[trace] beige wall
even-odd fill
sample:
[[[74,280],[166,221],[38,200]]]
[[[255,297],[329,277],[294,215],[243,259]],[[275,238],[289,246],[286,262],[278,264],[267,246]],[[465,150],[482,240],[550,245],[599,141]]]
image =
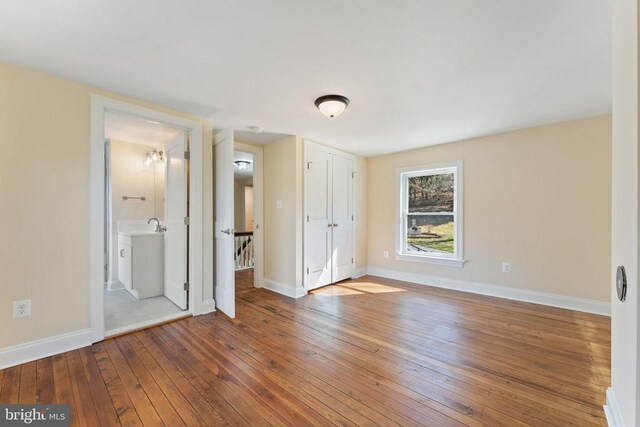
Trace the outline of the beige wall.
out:
[[[202,121],[204,128],[204,159],[211,159],[211,124],[200,119],[146,103],[12,65],[0,63],[0,148],[0,192],[3,201],[0,205],[0,269],[3,275],[0,290],[0,348],[56,335],[89,328],[89,207],[90,95],[94,93]],[[26,318],[12,319],[12,301],[32,298],[32,315]],[[205,219],[211,218],[211,190],[205,186],[203,213],[205,220],[205,235],[213,231]],[[212,174],[211,163],[204,161],[204,179]],[[212,293],[212,283],[205,283],[205,298]],[[213,259],[210,247],[205,247],[205,261]],[[205,262],[205,278],[212,267]]]
[[[248,232],[253,231],[253,187],[245,183],[246,180],[242,181],[234,180],[234,229],[239,232]]]
[[[356,196],[355,207],[356,226],[355,230],[356,234],[356,252],[355,256],[356,270],[356,275],[364,274],[368,263],[367,255],[368,251],[367,245],[368,241],[367,237],[368,209],[367,205],[368,195],[367,185],[368,181],[368,162],[366,158],[356,156],[354,165],[355,179],[354,187]]]
[[[249,232],[253,231],[254,215],[254,192],[252,186],[244,186],[244,193],[243,197],[244,201],[244,230]]]
[[[638,291],[638,165],[639,161],[638,106],[638,15],[640,11],[636,0],[619,0],[614,17],[613,48],[613,137],[612,173],[612,244],[610,278],[608,282],[611,290],[612,314],[611,396],[606,397],[610,409],[619,408],[622,423],[626,426],[636,426],[640,421],[639,369],[638,350],[638,307],[640,295]],[[624,303],[617,299],[614,268],[622,264],[627,272],[629,289]],[[618,405],[611,406],[610,400],[613,396]]]
[[[301,194],[298,194],[297,169],[297,156],[300,149],[300,142],[297,137],[294,136],[268,144],[264,146],[264,170],[263,174],[264,196],[264,271],[265,279],[295,289],[297,275],[296,248],[298,230],[297,219],[297,205],[302,203]],[[282,201],[282,209],[277,208],[278,201]]]
[[[155,215],[160,221],[164,221],[165,195],[165,162],[158,162],[153,165],[154,171],[154,189]]]
[[[538,291],[605,302],[609,302],[611,169],[611,116],[604,116],[546,126],[371,158],[368,164],[368,267]],[[395,260],[396,168],[461,160],[464,164],[464,255],[468,262],[460,268]],[[501,273],[502,261],[512,262],[512,273]],[[389,251],[389,259],[383,259],[383,251]]]
[[[234,229],[239,232],[243,232],[247,230],[245,230],[245,186],[241,183],[234,179]]]

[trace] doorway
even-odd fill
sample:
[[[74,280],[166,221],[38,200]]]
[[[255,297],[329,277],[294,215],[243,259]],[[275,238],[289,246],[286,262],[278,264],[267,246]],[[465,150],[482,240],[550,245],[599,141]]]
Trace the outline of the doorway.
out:
[[[92,94],[91,101],[91,152],[90,307],[92,342],[101,341],[104,337],[139,329],[189,315],[213,311],[213,300],[203,301],[203,277],[206,273],[203,262],[203,253],[212,242],[203,235],[203,188],[208,184],[203,180],[202,123]],[[142,124],[165,136],[164,140],[133,144],[113,138],[114,129],[126,130],[133,123]],[[109,307],[116,307],[126,314],[122,323],[113,323]],[[114,166],[126,165],[120,184],[116,184]],[[120,157],[115,153],[121,149],[128,153],[121,164],[116,162]],[[119,292],[115,302],[106,297],[106,292]],[[113,126],[114,116],[119,126]],[[132,311],[140,317],[131,316]]]
[[[183,154],[188,151],[188,137],[183,129],[116,112],[106,112],[105,117],[105,230],[106,278],[104,296],[105,336],[111,336],[163,320],[188,314],[188,299],[184,284],[188,281],[186,276],[187,256],[185,216],[188,209],[188,161]]]

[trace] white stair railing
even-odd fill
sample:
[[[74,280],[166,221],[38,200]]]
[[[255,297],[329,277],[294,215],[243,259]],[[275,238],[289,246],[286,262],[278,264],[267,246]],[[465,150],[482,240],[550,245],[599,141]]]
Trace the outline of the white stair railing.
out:
[[[254,266],[254,255],[253,232],[236,232],[234,238],[234,252],[235,270],[241,270],[255,267]]]

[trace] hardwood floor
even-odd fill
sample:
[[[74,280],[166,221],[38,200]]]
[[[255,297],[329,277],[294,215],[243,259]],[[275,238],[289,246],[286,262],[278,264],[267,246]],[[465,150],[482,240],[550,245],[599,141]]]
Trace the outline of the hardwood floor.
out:
[[[0,371],[0,403],[71,403],[72,425],[346,425],[435,425],[504,426],[539,425],[576,426],[605,425],[602,406],[609,379],[610,318],[371,277],[322,288],[296,301],[264,290],[248,288],[237,291],[237,319],[215,314],[186,319],[112,339],[85,348]]]
[[[254,289],[254,268],[249,268],[251,269],[237,270],[235,273],[235,288],[237,293],[252,289]]]

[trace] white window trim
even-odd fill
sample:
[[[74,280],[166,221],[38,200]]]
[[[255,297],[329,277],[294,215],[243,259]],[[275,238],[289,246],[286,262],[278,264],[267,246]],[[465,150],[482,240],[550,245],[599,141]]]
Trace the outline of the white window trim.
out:
[[[463,229],[464,220],[463,215],[463,202],[464,198],[463,187],[463,161],[452,162],[401,168],[396,169],[396,247],[395,256],[396,260],[448,266],[462,268],[465,262],[463,251],[464,250]],[[424,255],[417,255],[404,253],[405,239],[406,232],[404,232],[405,226],[404,222],[403,211],[406,195],[404,189],[404,177],[413,175],[418,176],[423,175],[425,171],[435,174],[439,170],[455,168],[454,184],[455,188],[454,205],[455,226],[454,233],[454,241],[455,247],[453,256]]]

